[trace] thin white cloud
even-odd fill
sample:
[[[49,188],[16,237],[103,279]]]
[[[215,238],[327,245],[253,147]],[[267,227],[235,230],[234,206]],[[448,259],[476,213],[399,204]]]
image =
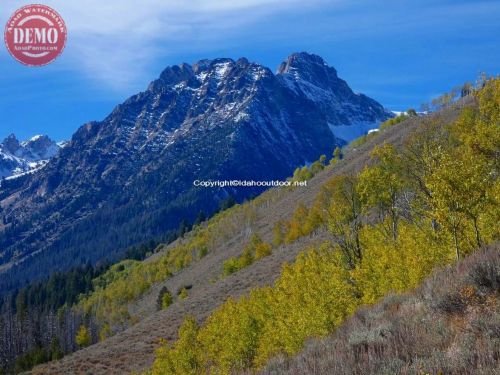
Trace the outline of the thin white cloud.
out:
[[[144,86],[144,78],[152,76],[148,70],[155,58],[168,56],[170,49],[188,49],[196,46],[202,49],[208,40],[214,44],[242,28],[270,15],[275,15],[291,9],[297,11],[305,7],[316,6],[328,0],[308,0],[305,6],[303,0],[146,0],[140,2],[133,0],[90,0],[78,1],[56,0],[44,0],[44,4],[51,6],[62,15],[68,26],[68,43],[64,57],[60,63],[62,69],[82,72],[91,79],[120,90],[129,89],[141,82]],[[4,24],[12,12],[23,4],[15,0],[5,0],[0,10],[0,23]]]
[[[64,18],[69,28],[68,45],[63,57],[56,64],[57,68],[79,74],[101,85],[115,89],[121,93],[128,93],[144,87],[147,81],[155,75],[159,59],[177,63],[182,62],[168,56],[210,55],[215,51],[228,50],[236,46],[246,37],[258,35],[260,39],[279,40],[291,45],[288,33],[294,28],[300,30],[302,41],[320,39],[326,44],[334,44],[339,41],[356,43],[357,39],[377,36],[389,40],[408,34],[439,38],[444,33],[454,33],[457,28],[468,27],[462,20],[498,13],[499,7],[498,2],[486,1],[447,3],[440,5],[439,1],[424,0],[412,9],[410,0],[388,0],[382,8],[369,0],[142,0],[43,0],[42,2],[55,8]],[[339,8],[340,12],[325,12],[329,15],[312,20],[297,17],[298,24],[281,29],[271,26],[286,14],[306,15],[307,8],[318,8],[323,6],[330,11],[333,7]],[[13,11],[26,3],[19,0],[4,0],[0,9],[0,26],[4,24]],[[6,52],[2,49],[0,59],[7,59]],[[266,22],[270,24],[269,28],[261,26]],[[273,31],[273,35],[262,36]]]

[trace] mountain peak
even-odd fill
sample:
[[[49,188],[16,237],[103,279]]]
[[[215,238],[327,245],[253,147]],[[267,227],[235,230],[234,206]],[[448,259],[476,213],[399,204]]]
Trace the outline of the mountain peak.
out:
[[[194,64],[193,65],[193,69],[195,73],[212,69],[217,66],[224,65],[232,65],[234,64],[234,60],[230,58],[218,58],[214,59],[204,59],[199,61]]]
[[[278,74],[284,74],[289,73],[295,69],[299,69],[304,68],[310,66],[314,66],[321,69],[329,68],[327,63],[325,62],[323,58],[317,55],[304,52],[298,52],[290,55],[285,61],[281,63],[278,69]]]
[[[191,66],[187,63],[183,63],[179,65],[169,66],[161,73],[160,78],[164,83],[168,85],[175,84],[188,80],[193,74],[193,70]]]
[[[36,135],[21,143],[22,146],[37,144],[45,144],[54,142],[46,135]]]
[[[289,56],[286,61],[282,62],[279,67],[277,73],[279,75],[289,75],[297,79],[301,79],[316,84],[320,87],[327,85],[331,82],[338,79],[337,72],[334,68],[329,66],[324,60],[323,58],[317,55],[304,52],[300,52],[298,53],[294,53]]]
[[[16,139],[17,141],[17,138],[15,134],[13,133],[9,134],[4,140],[5,141],[11,139]]]
[[[11,134],[0,143],[0,177],[8,177],[29,172],[40,167],[45,164],[48,160],[57,155],[61,147],[56,144],[52,139],[45,135],[37,135],[21,143],[14,134]]]
[[[38,134],[40,135],[36,135],[32,137],[27,141],[32,142],[38,141],[42,139],[51,139],[46,135],[42,135]]]
[[[47,160],[53,157],[57,154],[59,150],[59,146],[52,139],[46,135],[37,135],[20,144],[24,148],[26,156],[34,160]]]
[[[5,138],[2,142],[1,144],[2,148],[9,152],[9,153],[13,154],[19,149],[20,145],[20,144],[17,138],[14,134],[11,134]]]
[[[185,63],[167,67],[161,74],[159,80],[153,81],[149,88],[153,90],[159,86],[162,87],[163,85],[174,86],[183,82],[188,82],[194,79],[200,79],[200,76],[203,77],[207,76],[207,72],[213,71],[217,77],[222,78],[225,74],[228,71],[237,64],[242,64],[246,61],[247,64],[249,62],[245,59],[240,59],[236,62],[230,58],[218,58],[214,59],[204,59],[197,62],[192,65]]]
[[[259,65],[251,63],[244,56],[236,60],[228,58],[202,59],[191,65],[186,63],[167,67],[161,74],[159,79],[152,82],[150,89],[154,90],[159,87],[174,86],[185,82],[189,82],[196,87],[208,77],[214,77],[218,79],[224,78],[226,74],[235,68],[245,68],[252,65],[266,69]],[[329,86],[338,79],[336,70],[325,62],[323,58],[317,55],[306,52],[297,52],[290,55],[285,61],[281,63],[276,74],[286,76],[292,77],[296,80],[301,80],[309,82],[319,87],[325,88]]]

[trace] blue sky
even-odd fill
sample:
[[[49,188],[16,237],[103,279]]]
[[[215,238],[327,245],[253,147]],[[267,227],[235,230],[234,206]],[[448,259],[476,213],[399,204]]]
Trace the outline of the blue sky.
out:
[[[19,64],[9,56],[4,45],[0,44],[0,139],[13,132],[22,140],[36,134],[47,134],[57,140],[69,139],[76,129],[86,122],[103,119],[118,104],[130,96],[144,89],[166,66],[185,62],[192,63],[203,58],[228,57],[237,58],[243,56],[274,69],[293,51],[307,51],[321,55],[355,91],[364,93],[376,99],[389,109],[400,110],[415,107],[458,84],[475,79],[482,70],[492,75],[500,74],[500,1],[430,1],[387,0],[383,2],[362,0],[146,0],[139,2],[132,0],[43,0],[44,4],[54,7],[65,19],[69,32],[65,53],[54,63],[42,68],[29,68]],[[0,25],[4,25],[11,14],[27,2],[15,0],[3,0],[0,12]]]

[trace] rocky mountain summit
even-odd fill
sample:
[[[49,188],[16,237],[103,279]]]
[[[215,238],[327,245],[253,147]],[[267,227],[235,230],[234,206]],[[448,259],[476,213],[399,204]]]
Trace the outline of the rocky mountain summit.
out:
[[[176,229],[182,221],[193,222],[200,210],[209,215],[217,210],[221,202],[229,198],[241,201],[262,192],[262,188],[204,188],[193,186],[195,180],[273,180],[286,178],[297,167],[317,159],[322,154],[330,155],[333,149],[352,138],[346,129],[356,130],[362,124],[376,124],[392,116],[376,101],[353,91],[321,57],[305,53],[295,53],[283,62],[275,75],[270,69],[242,58],[237,60],[227,59],[202,60],[196,63],[168,67],[145,91],[133,96],[120,105],[103,121],[87,123],[76,132],[71,141],[39,172],[4,184],[0,189],[0,263],[0,288],[9,289],[29,280],[39,278],[49,269],[53,271],[65,269],[86,262],[94,263],[119,257],[127,247],[147,239],[156,238]],[[342,137],[335,133],[342,128]]]
[[[13,133],[0,142],[0,178],[7,177],[16,176],[24,173],[31,172],[43,166],[58,153],[61,146],[45,135],[37,135],[26,141],[20,142]]]

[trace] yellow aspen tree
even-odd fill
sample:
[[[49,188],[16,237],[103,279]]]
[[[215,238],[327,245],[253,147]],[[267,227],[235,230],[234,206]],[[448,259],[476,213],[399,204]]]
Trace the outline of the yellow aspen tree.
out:
[[[401,161],[396,151],[392,145],[384,145],[380,147],[376,147],[372,153],[372,157],[376,162],[375,166],[366,167],[361,173],[359,177],[358,190],[362,204],[368,210],[372,208],[376,209],[382,222],[387,218],[389,219],[389,227],[387,231],[389,235],[394,241],[397,240],[398,228],[398,224],[401,214],[400,198],[406,187],[406,182],[401,168],[402,166]]]
[[[182,324],[179,330],[179,338],[172,347],[166,342],[156,352],[157,359],[152,368],[152,375],[194,375],[199,374],[201,369],[200,362],[199,345],[197,337],[199,329],[198,325],[193,317],[187,317]]]
[[[76,335],[75,339],[78,346],[82,348],[89,346],[91,343],[91,337],[89,329],[84,325],[81,325]]]
[[[342,251],[347,264],[352,270],[358,262],[361,262],[363,254],[359,233],[362,226],[362,219],[361,221],[362,210],[360,198],[357,189],[357,178],[350,176],[340,176],[330,180],[329,187],[330,201],[328,204],[328,218],[327,227],[334,237],[335,243],[339,246]]]

